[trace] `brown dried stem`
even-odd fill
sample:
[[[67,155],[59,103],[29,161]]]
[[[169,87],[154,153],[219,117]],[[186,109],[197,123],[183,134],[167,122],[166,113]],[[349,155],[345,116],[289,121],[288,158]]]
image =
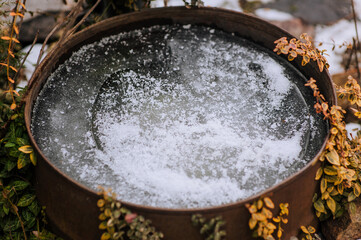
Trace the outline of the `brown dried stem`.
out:
[[[351,0],[351,3],[353,15],[353,19],[355,27],[355,29],[356,39],[353,39],[354,46],[356,49],[355,48],[355,53],[356,67],[358,76],[357,78],[359,84],[361,80],[361,75],[359,67],[359,64],[357,55],[357,51],[360,46],[360,43],[358,35],[357,20],[356,12],[355,11],[354,0]]]

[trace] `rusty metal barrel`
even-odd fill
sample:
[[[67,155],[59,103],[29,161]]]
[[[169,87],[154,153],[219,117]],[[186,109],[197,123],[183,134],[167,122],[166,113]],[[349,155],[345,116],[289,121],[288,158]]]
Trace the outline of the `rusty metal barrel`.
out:
[[[200,8],[168,7],[170,8],[149,9],[138,12],[116,16],[93,25],[81,31],[73,36],[44,59],[32,77],[30,84],[30,92],[26,101],[25,116],[27,131],[39,157],[35,173],[35,184],[37,196],[41,204],[46,206],[46,213],[50,228],[66,239],[83,240],[99,239],[101,234],[98,220],[99,210],[96,203],[99,197],[96,192],[75,181],[58,169],[51,161],[51,156],[46,157],[38,146],[31,130],[31,124],[34,105],[39,94],[49,77],[57,67],[69,58],[73,53],[86,44],[92,43],[108,36],[122,32],[156,25],[177,24],[193,24],[213,27],[229,33],[233,33],[267,49],[272,51],[275,45],[274,41],[282,37],[292,37],[289,33],[267,22],[253,16],[237,12],[214,8]],[[284,235],[285,239],[298,234],[300,225],[318,225],[312,206],[312,197],[318,190],[318,182],[314,180],[316,172],[320,165],[317,158],[326,144],[327,136],[322,139],[323,146],[310,162],[298,172],[280,183],[249,198],[229,204],[211,207],[192,209],[171,209],[145,206],[124,202],[122,203],[132,211],[151,220],[154,226],[165,235],[165,239],[176,240],[182,239],[193,240],[198,240],[202,239],[198,229],[191,225],[191,215],[198,213],[207,218],[221,216],[226,222],[225,228],[228,240],[252,239],[248,223],[250,216],[245,204],[250,203],[262,196],[270,196],[276,206],[281,203],[289,203],[289,222],[284,227]],[[305,66],[301,66],[301,62],[297,59],[290,63],[308,79],[312,77],[316,79],[320,90],[330,104],[336,104],[335,93],[327,71],[319,72],[316,62],[312,62]]]

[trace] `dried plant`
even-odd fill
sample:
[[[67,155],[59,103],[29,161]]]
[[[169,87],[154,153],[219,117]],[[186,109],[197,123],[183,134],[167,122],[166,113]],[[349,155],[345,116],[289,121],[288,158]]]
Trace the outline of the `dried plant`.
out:
[[[275,240],[273,234],[277,229],[277,238],[281,239],[283,231],[281,224],[287,224],[289,220],[285,217],[287,217],[289,213],[288,207],[288,203],[282,203],[279,205],[280,211],[279,215],[277,217],[273,217],[273,215],[270,209],[274,209],[274,204],[269,197],[265,197],[259,199],[252,204],[246,204],[246,206],[249,211],[251,215],[249,222],[249,226],[252,231],[253,229],[253,237],[260,237],[266,240]],[[275,224],[279,225],[277,228]]]
[[[206,240],[219,240],[226,239],[226,231],[221,228],[226,224],[224,220],[223,220],[221,216],[214,217],[207,221],[207,219],[200,214],[194,214],[191,219],[194,226],[196,226],[200,227],[200,234],[205,237],[203,238]]]
[[[26,10],[25,4],[26,0],[20,1],[21,0],[16,0],[14,9],[9,13],[13,18],[11,24],[10,31],[6,33],[5,31],[1,37],[1,41],[2,40],[7,42],[6,58],[1,60],[0,65],[0,69],[5,66],[6,70],[6,78],[8,82],[8,89],[7,91],[10,95],[12,99],[12,103],[10,107],[11,109],[15,109],[17,105],[16,104],[15,95],[20,95],[15,89],[15,81],[14,76],[18,70],[18,69],[12,66],[12,60],[16,58],[14,51],[15,45],[19,43],[18,37],[19,33],[18,18],[23,19],[25,10]]]
[[[99,229],[105,231],[101,236],[101,240],[109,240],[107,239],[115,240],[122,239],[137,240],[141,239],[144,240],[158,240],[163,238],[163,234],[161,232],[157,232],[155,228],[151,225],[151,221],[146,219],[142,216],[133,213],[125,207],[116,199],[116,195],[110,190],[106,190],[102,188],[99,194],[103,197],[97,201],[97,205],[101,212],[99,216],[100,224]]]
[[[292,61],[299,56],[303,57],[302,58],[302,67],[311,61],[310,60],[317,62],[320,72],[322,72],[324,68],[328,68],[329,64],[324,56],[325,54],[325,50],[320,50],[314,47],[312,42],[312,38],[305,33],[300,36],[300,39],[293,38],[288,42],[287,37],[283,37],[275,41],[276,46],[274,50],[278,55],[283,54],[288,56],[288,61]]]

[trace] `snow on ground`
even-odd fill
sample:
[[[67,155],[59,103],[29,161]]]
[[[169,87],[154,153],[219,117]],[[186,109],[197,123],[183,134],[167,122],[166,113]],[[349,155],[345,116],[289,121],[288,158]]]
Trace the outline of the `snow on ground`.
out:
[[[232,0],[203,0],[204,4],[204,6],[215,7],[223,8],[242,12],[242,9],[239,4],[238,1]],[[168,0],[167,6],[184,6],[184,4],[183,0]],[[151,2],[152,7],[163,7],[164,5],[164,0],[156,0]],[[187,0],[187,2],[190,2],[192,0]]]
[[[343,19],[330,26],[325,26],[317,25],[315,31],[316,34],[315,39],[316,43],[324,42],[320,49],[326,49],[328,55],[326,57],[330,65],[329,70],[331,74],[335,74],[345,72],[341,64],[342,58],[342,54],[345,50],[345,47],[341,48],[337,47],[332,51],[333,45],[339,46],[346,42],[350,43],[352,42],[352,38],[356,36],[355,31],[354,22]],[[361,0],[354,0],[355,6],[355,11],[358,16],[358,22],[357,24],[359,35],[361,30]]]
[[[351,133],[353,137],[355,137],[358,131],[361,130],[361,125],[357,123],[350,123],[346,124],[346,129],[348,133],[348,136],[351,137]]]
[[[260,8],[255,10],[255,14],[260,17],[266,20],[271,21],[285,21],[293,19],[293,17],[291,14],[280,11],[274,9],[264,8]]]
[[[350,43],[352,42],[352,38],[355,37],[355,26],[353,21],[343,20],[338,21],[336,24],[329,26],[317,26],[315,30],[316,34],[315,39],[316,44],[321,42],[324,44],[319,49],[326,49],[329,56],[326,57],[330,65],[329,70],[331,74],[341,73],[345,71],[341,65],[342,58],[342,54],[346,49],[346,47],[339,48],[344,42]],[[361,29],[361,23],[359,20],[357,25],[359,32]],[[336,46],[333,52],[332,49],[335,44]]]
[[[35,64],[36,66],[37,61],[42,45],[43,44],[35,44],[33,47],[32,51],[29,54],[24,64],[25,68],[24,75],[25,73],[26,79],[27,81],[21,81],[18,85],[18,87],[25,87],[30,79],[35,69]],[[29,51],[31,46],[29,45],[22,49],[21,52],[25,54]],[[42,56],[45,57],[45,54]],[[46,47],[45,50],[46,52]]]

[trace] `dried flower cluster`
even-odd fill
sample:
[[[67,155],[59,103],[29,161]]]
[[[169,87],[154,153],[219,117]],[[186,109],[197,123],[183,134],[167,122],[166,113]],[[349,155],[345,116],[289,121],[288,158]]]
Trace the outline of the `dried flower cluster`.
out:
[[[277,217],[273,217],[273,215],[270,209],[274,209],[274,204],[269,197],[265,197],[257,200],[252,204],[246,204],[246,208],[247,207],[251,215],[249,222],[249,226],[251,230],[254,230],[253,235],[255,237],[261,237],[266,240],[273,240],[275,239],[272,234],[277,230],[277,238],[281,239],[283,231],[282,226],[281,228],[281,223],[287,224],[289,220],[285,217],[287,217],[289,213],[288,207],[288,203],[282,203],[279,205],[280,209],[280,213]],[[278,229],[276,226],[274,223],[278,224]]]
[[[315,79],[311,78],[305,85],[310,87],[316,100],[314,107],[317,113],[322,113],[329,122],[331,126],[330,135],[325,148],[319,159],[322,163],[321,167],[317,171],[315,179],[320,181],[320,188],[321,196],[315,195],[313,200],[316,211],[316,215],[322,220],[329,218],[330,216],[337,217],[341,216],[348,205],[352,209],[356,209],[352,201],[361,195],[361,164],[360,160],[361,140],[358,135],[353,139],[348,138],[344,118],[345,111],[339,106],[329,106],[324,97],[320,92]],[[279,54],[289,54],[288,58],[291,62],[298,55],[303,56],[302,65],[308,64],[309,59],[316,61],[321,72],[324,70],[324,66],[328,67],[327,60],[323,57],[324,52],[317,49],[312,50],[313,46],[310,38],[305,34],[301,34],[301,40],[291,39],[289,43],[286,38],[282,38],[274,42],[278,45],[273,50]],[[356,105],[355,114],[360,118],[361,114],[358,110],[361,105],[361,98],[360,87],[355,79],[350,76],[344,88],[338,88],[339,97],[347,96],[350,103]]]
[[[354,210],[354,206],[351,202],[355,199],[360,196],[361,192],[361,183],[360,185],[361,176],[360,172],[361,168],[360,156],[361,144],[361,140],[358,135],[353,139],[348,138],[343,117],[345,111],[339,106],[335,106],[329,107],[323,95],[320,93],[315,80],[311,78],[306,85],[312,88],[317,101],[315,107],[316,111],[323,114],[325,119],[329,120],[331,126],[330,135],[324,151],[321,155],[319,159],[322,163],[316,174],[316,180],[320,180],[320,186],[321,196],[314,198],[314,206],[316,210],[316,215],[322,219],[325,219],[331,216],[338,217],[342,215],[346,206],[350,206]],[[359,95],[356,90],[361,88],[351,76],[344,88],[340,89],[340,95],[348,95],[350,101],[355,102],[359,101],[358,97]]]
[[[279,55],[281,54],[288,55],[288,61],[292,61],[299,56],[303,57],[302,58],[302,67],[311,61],[310,60],[317,62],[320,71],[322,72],[324,68],[328,68],[329,64],[324,56],[325,54],[325,50],[320,50],[314,47],[312,42],[312,38],[305,33],[300,36],[300,39],[293,38],[288,42],[287,37],[283,37],[275,41],[276,45],[274,51]]]

